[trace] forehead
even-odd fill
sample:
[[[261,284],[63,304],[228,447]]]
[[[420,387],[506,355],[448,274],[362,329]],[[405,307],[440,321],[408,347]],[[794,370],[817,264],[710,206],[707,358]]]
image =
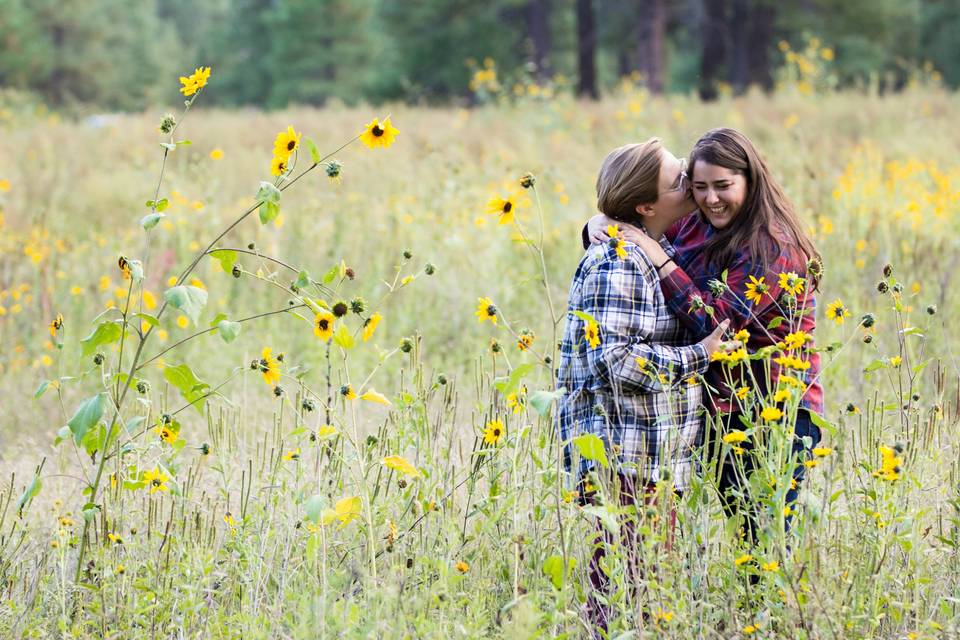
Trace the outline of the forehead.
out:
[[[709,163],[701,160],[694,163],[691,172],[693,181],[716,181],[735,178],[744,176],[740,171]]]

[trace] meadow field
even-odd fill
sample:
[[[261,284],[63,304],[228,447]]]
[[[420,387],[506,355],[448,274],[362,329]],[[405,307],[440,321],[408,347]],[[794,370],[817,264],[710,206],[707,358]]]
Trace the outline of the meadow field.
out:
[[[774,534],[748,549],[724,517],[709,473],[677,501],[680,536],[667,549],[661,525],[668,499],[640,513],[642,574],[630,590],[620,548],[607,553],[616,616],[610,638],[951,638],[960,636],[960,387],[957,274],[960,263],[960,99],[930,81],[897,93],[808,91],[796,86],[704,103],[686,96],[654,97],[630,82],[596,104],[537,92],[468,109],[408,106],[226,111],[203,109],[203,92],[216,90],[216,69],[190,109],[170,108],[178,122],[172,134],[158,132],[165,110],[72,121],[47,110],[5,103],[0,126],[0,638],[477,638],[588,637],[581,610],[598,520],[616,528],[618,515],[611,505],[580,506],[564,474],[552,425],[554,347],[566,321],[566,289],[581,254],[579,229],[595,209],[594,183],[601,159],[614,147],[658,134],[680,156],[710,127],[735,126],[753,138],[797,206],[825,259],[816,315],[826,401],[824,452],[811,464],[791,535]],[[299,135],[286,182],[270,175],[275,138],[290,127]],[[373,118],[388,117],[399,132],[393,144],[369,148],[356,138]],[[767,496],[772,530],[778,522],[778,468],[773,466]],[[491,199],[512,197],[514,218],[487,212]],[[840,300],[851,314],[827,319],[827,304]]]

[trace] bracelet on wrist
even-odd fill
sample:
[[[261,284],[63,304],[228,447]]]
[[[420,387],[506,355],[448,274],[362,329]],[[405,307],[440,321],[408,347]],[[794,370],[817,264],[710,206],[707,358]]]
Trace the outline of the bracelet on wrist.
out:
[[[658,266],[656,264],[655,267],[656,271],[658,272],[665,266],[669,263],[674,261],[673,257],[668,257],[665,261]]]

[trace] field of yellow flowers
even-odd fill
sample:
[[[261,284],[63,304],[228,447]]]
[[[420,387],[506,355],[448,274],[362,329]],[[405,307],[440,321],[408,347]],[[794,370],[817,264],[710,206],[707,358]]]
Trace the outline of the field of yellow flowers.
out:
[[[614,637],[946,638],[960,635],[960,427],[955,292],[960,255],[959,99],[929,83],[887,97],[793,84],[770,96],[756,94],[704,104],[691,97],[654,97],[629,82],[598,104],[534,90],[476,108],[295,109],[274,113],[203,110],[203,92],[216,90],[216,69],[202,68],[181,79],[185,105],[169,113],[104,116],[74,123],[43,109],[0,107],[0,388],[0,637],[73,638],[588,637],[582,610],[597,521],[616,528],[618,515],[609,508],[580,506],[563,476],[553,427],[555,345],[566,318],[566,288],[581,254],[579,230],[594,208],[593,186],[600,161],[613,146],[659,134],[679,156],[711,126],[740,127],[758,144],[810,226],[825,263],[815,340],[824,362],[828,433],[812,464],[790,539],[748,550],[723,515],[708,475],[677,503],[680,538],[663,545],[662,505],[640,513],[642,575],[629,578],[619,548],[608,551]],[[850,311],[826,317],[828,302]]]

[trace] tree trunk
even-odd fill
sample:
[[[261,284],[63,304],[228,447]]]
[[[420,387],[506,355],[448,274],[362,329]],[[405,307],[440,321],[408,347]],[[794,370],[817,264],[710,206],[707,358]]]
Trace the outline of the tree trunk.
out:
[[[664,0],[640,0],[639,5],[637,48],[638,68],[645,76],[648,87],[652,93],[662,93],[664,86],[664,46],[666,26],[666,11]]]
[[[749,48],[748,76],[750,84],[759,84],[764,90],[769,91],[773,89],[773,79],[771,70],[770,53],[773,42],[776,13],[776,5],[772,2],[761,2],[754,7],[751,18],[748,38]]]
[[[577,33],[578,37],[578,71],[579,75],[577,93],[581,97],[588,97],[595,100],[599,97],[597,86],[596,69],[596,33],[593,0],[576,0]]]
[[[548,81],[552,75],[552,66],[550,60],[552,49],[552,41],[550,27],[551,0],[529,0],[526,9],[526,16],[527,28],[532,48],[532,61],[535,66],[535,76],[538,82],[542,83]]]
[[[749,57],[751,45],[749,38],[750,19],[749,0],[733,0],[730,22],[731,57],[728,78],[736,93],[741,94],[745,92],[749,82]]]
[[[717,96],[717,80],[721,78],[727,51],[726,42],[727,37],[726,4],[723,0],[706,0],[704,4],[705,11],[701,25],[701,56],[699,86],[700,97],[704,100],[714,100]]]

